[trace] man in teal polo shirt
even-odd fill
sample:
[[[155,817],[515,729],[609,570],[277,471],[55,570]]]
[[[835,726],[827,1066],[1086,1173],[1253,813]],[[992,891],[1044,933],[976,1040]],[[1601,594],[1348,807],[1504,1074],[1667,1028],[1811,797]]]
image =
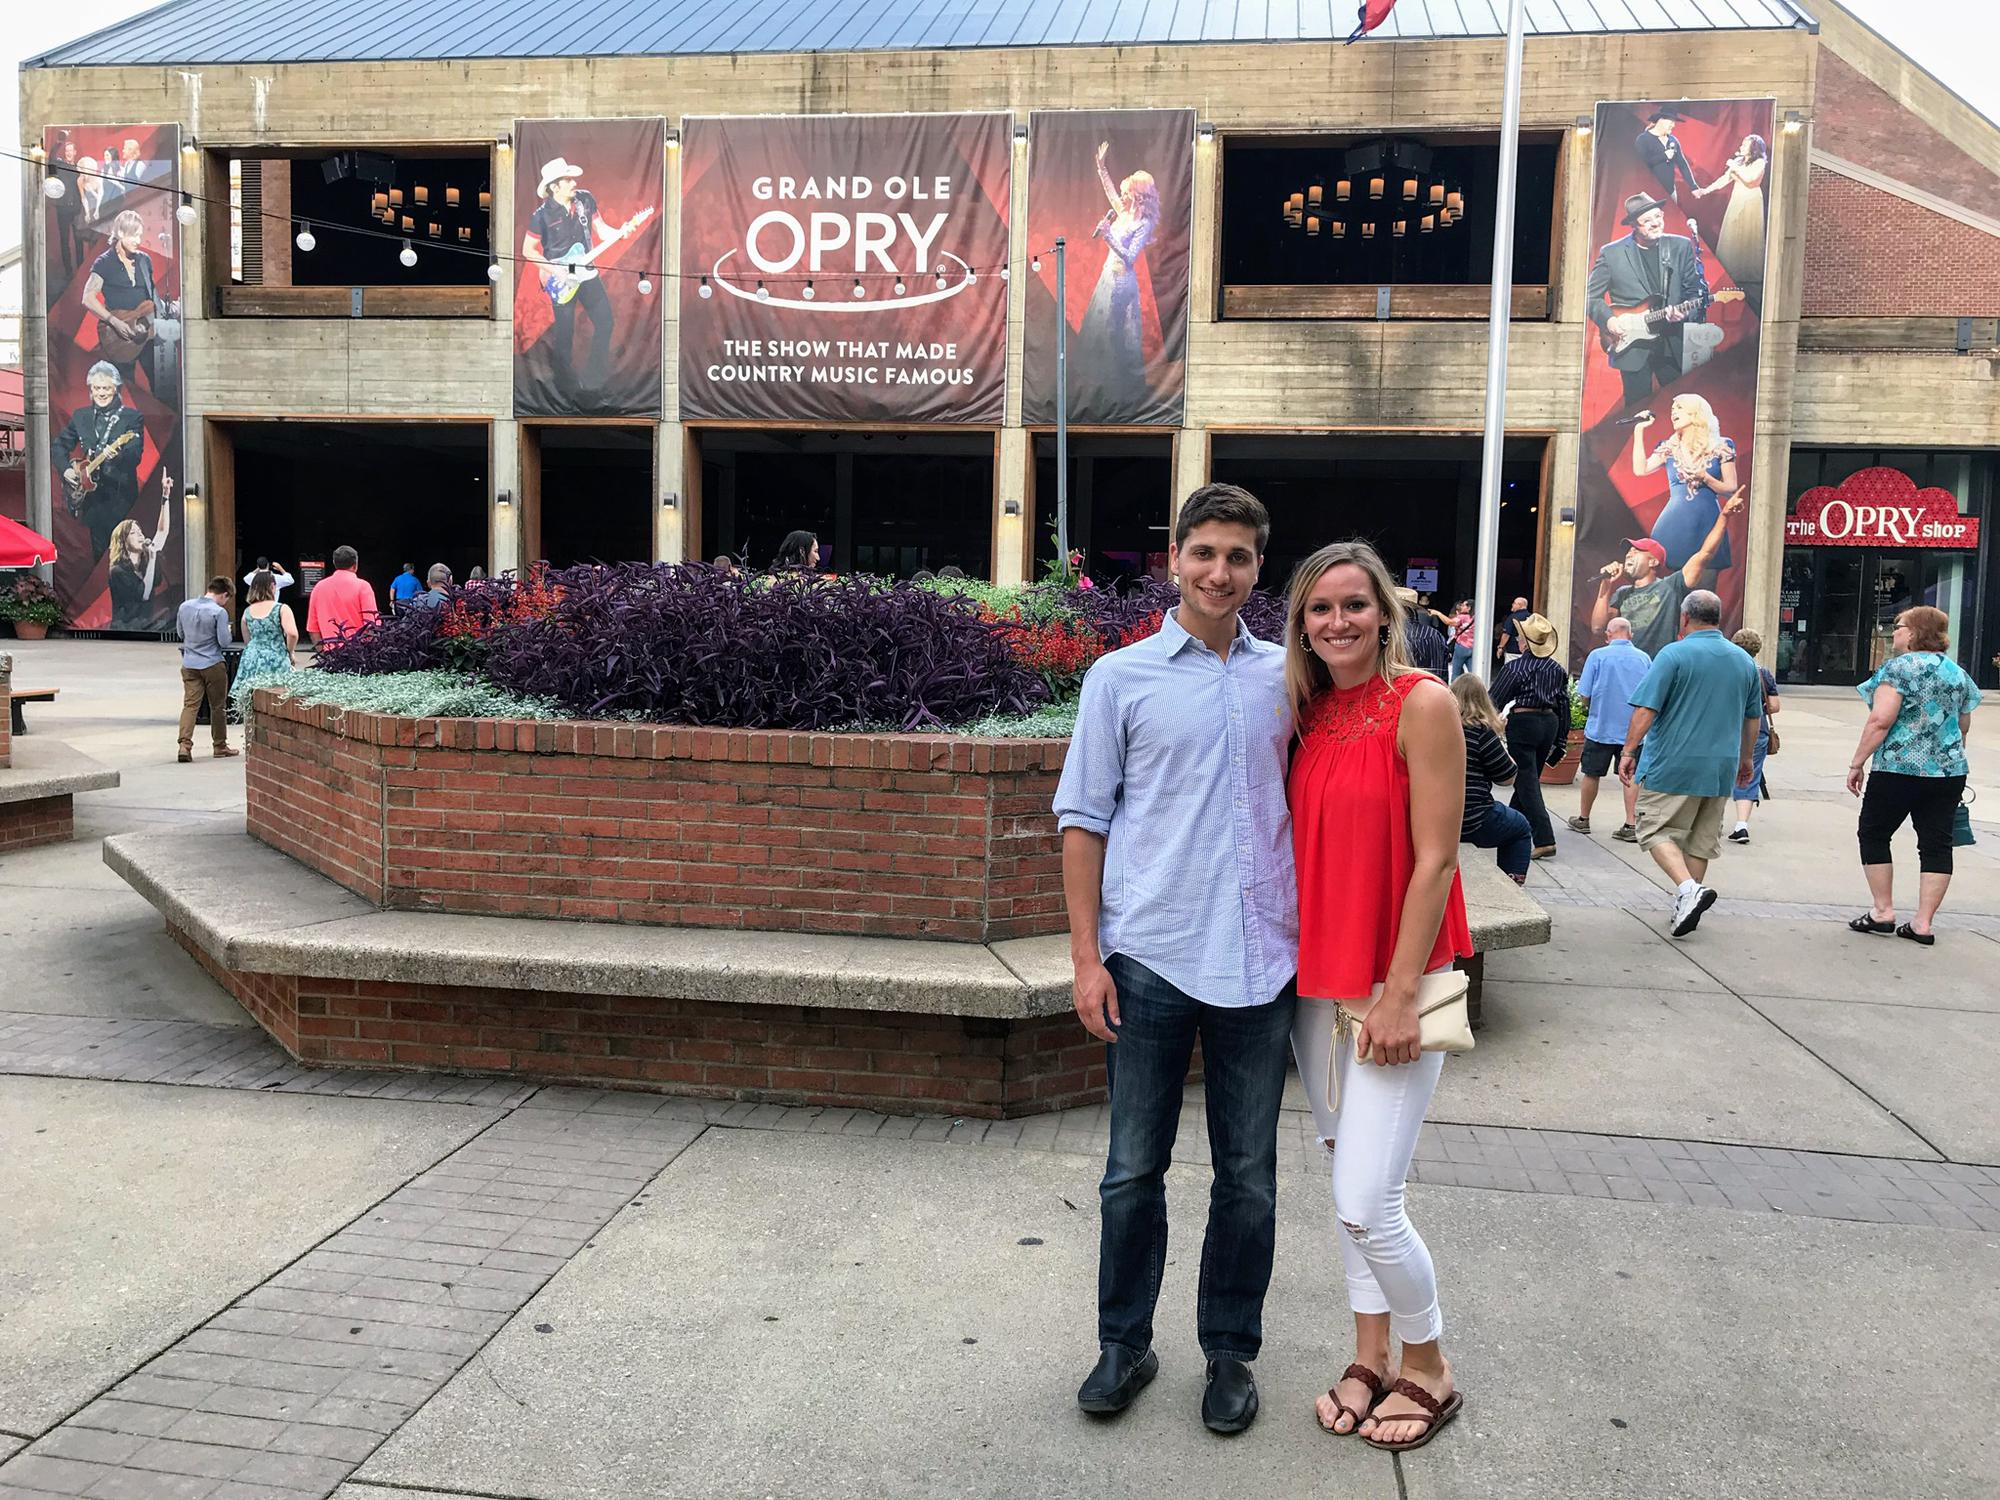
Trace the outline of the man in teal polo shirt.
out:
[[[1721,602],[1713,592],[1694,589],[1681,601],[1681,638],[1660,650],[1631,698],[1634,712],[1618,768],[1623,783],[1640,785],[1637,802],[1639,842],[1676,885],[1672,932],[1677,938],[1693,931],[1718,896],[1704,883],[1709,863],[1720,853],[1723,815],[1734,788],[1748,780],[1763,709],[1762,685],[1754,660],[1720,633]]]

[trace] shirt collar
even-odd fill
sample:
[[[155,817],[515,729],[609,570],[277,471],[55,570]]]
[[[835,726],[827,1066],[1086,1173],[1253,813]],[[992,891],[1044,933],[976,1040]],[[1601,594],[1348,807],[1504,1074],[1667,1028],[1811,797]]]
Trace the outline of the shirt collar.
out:
[[[1196,640],[1177,620],[1177,607],[1169,609],[1164,613],[1162,625],[1155,637],[1164,655],[1171,660]],[[1232,654],[1238,650],[1258,651],[1270,649],[1269,643],[1263,642],[1249,631],[1239,613],[1231,648]]]

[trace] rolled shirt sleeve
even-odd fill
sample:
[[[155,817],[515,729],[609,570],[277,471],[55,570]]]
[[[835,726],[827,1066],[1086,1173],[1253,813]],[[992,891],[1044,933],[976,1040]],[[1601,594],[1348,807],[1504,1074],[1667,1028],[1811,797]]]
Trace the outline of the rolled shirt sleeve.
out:
[[[1109,674],[1093,666],[1083,682],[1076,722],[1053,803],[1059,830],[1078,827],[1100,836],[1108,836],[1114,811],[1123,793],[1125,746],[1122,719]]]

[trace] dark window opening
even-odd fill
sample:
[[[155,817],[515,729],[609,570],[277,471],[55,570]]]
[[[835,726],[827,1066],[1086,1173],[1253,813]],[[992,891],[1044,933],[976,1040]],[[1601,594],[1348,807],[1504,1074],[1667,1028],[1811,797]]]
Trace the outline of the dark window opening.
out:
[[[652,493],[653,433],[647,428],[593,427],[544,427],[539,431],[540,477],[539,487],[541,558],[559,568],[581,563],[649,562],[655,554],[655,498]]]
[[[807,530],[819,537],[821,571],[905,578],[954,566],[975,579],[991,577],[993,441],[989,434],[939,435],[896,433],[747,432],[714,430],[703,433],[702,557],[727,553],[754,568],[768,568],[787,533]]]
[[[1172,497],[1172,442],[1156,438],[1091,435],[1068,440],[1069,485],[1069,542],[1072,550],[1084,553],[1083,572],[1098,586],[1115,586],[1143,576],[1166,579]],[[1034,525],[1034,576],[1039,577],[1056,556],[1057,472],[1054,435],[1045,433],[1035,436]]]
[[[1393,142],[1347,137],[1224,143],[1221,280],[1227,285],[1485,285],[1490,283],[1499,149],[1497,140],[1462,137],[1400,138]],[[1559,140],[1554,137],[1523,137],[1520,148],[1515,225],[1513,281],[1518,285],[1544,285],[1549,281]],[[1370,197],[1371,179],[1382,178],[1382,198]],[[1338,197],[1343,178],[1348,185],[1346,202]],[[1404,197],[1409,182],[1415,183],[1416,198]],[[1455,198],[1463,216],[1449,214]]]
[[[315,250],[291,257],[293,286],[362,285],[477,286],[486,284],[490,247],[491,200],[488,158],[383,156],[363,151],[290,161],[292,216],[348,227],[315,231]],[[416,266],[405,267],[399,259],[405,240],[417,254]]]
[[[230,424],[235,456],[235,576],[239,579],[262,555],[298,576],[302,560],[329,566],[333,548],[351,544],[360,554],[359,574],[371,583],[384,606],[403,563],[414,564],[421,579],[433,563],[444,562],[459,581],[488,561],[488,430],[477,424],[305,422]],[[305,628],[307,591],[302,586],[282,594]]]
[[[1436,569],[1436,586],[1426,591],[1433,606],[1448,612],[1451,602],[1475,592],[1481,445],[1476,438],[1389,438],[1217,436],[1213,439],[1212,478],[1249,488],[1271,512],[1272,534],[1259,587],[1284,590],[1297,563],[1328,542],[1358,538],[1372,543],[1400,583],[1415,569]],[[1534,600],[1543,438],[1512,438],[1503,447],[1498,592],[1503,605],[1519,594]]]

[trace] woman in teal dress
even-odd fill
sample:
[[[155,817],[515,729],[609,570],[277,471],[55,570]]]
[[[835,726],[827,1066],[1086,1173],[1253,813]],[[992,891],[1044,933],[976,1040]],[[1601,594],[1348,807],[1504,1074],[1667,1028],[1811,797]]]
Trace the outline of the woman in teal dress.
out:
[[[266,569],[253,574],[241,623],[246,644],[231,691],[236,706],[247,718],[252,693],[259,687],[280,683],[293,669],[293,658],[298,640],[298,627],[290,606],[278,602],[275,575]]]

